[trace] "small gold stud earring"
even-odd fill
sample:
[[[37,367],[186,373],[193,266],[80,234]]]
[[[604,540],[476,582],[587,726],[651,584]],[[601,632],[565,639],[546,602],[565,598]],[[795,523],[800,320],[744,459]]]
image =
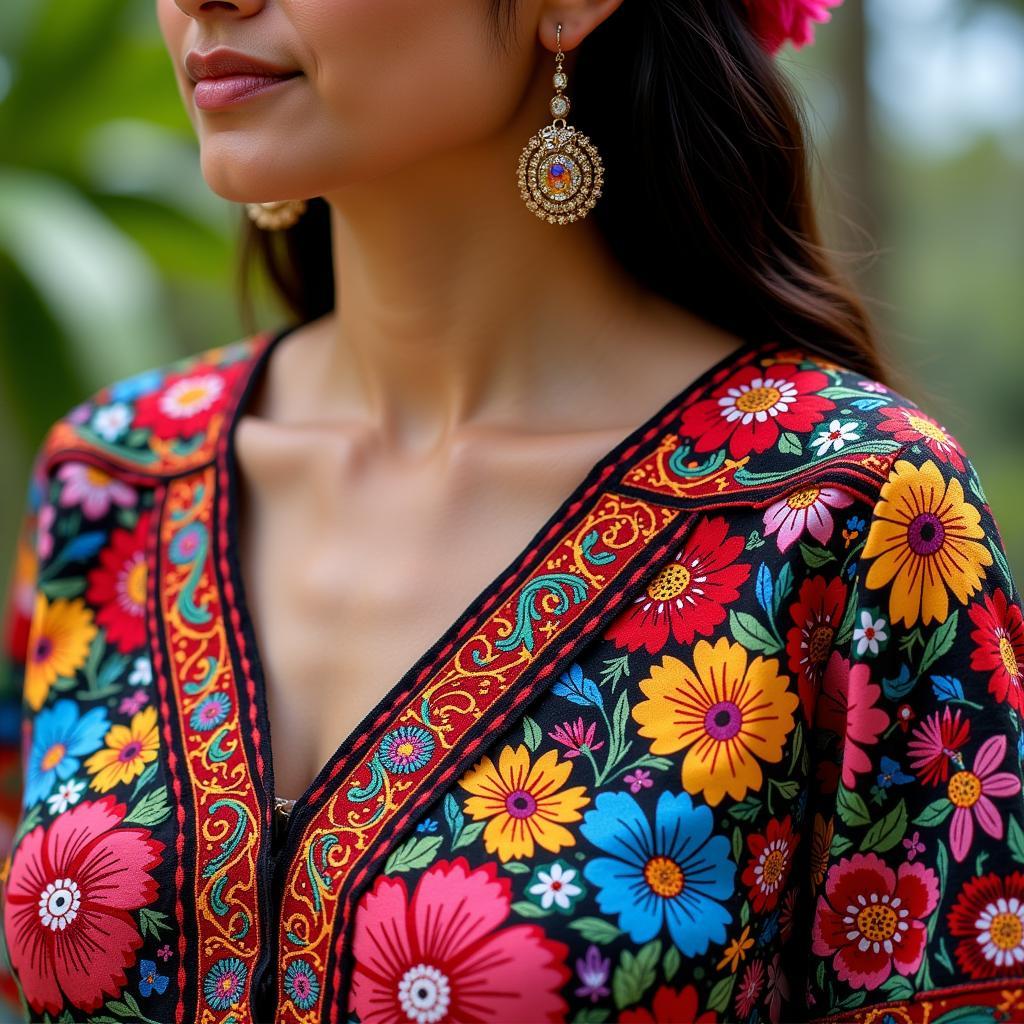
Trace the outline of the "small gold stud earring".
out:
[[[268,230],[280,230],[293,226],[306,211],[307,205],[305,200],[284,200],[279,201],[260,203],[246,203],[246,210],[249,217],[258,227]]]
[[[600,196],[604,170],[600,155],[588,137],[565,121],[571,103],[564,93],[568,80],[562,66],[564,58],[560,43],[561,23],[556,30],[556,69],[552,81],[556,92],[548,104],[554,121],[533,135],[520,154],[517,170],[517,181],[527,208],[550,223],[565,224],[584,218]]]

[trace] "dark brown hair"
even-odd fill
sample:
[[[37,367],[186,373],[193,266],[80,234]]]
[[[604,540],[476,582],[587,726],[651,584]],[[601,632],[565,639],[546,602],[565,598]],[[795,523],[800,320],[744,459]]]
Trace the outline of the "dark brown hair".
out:
[[[593,139],[605,162],[605,184],[592,215],[621,264],[646,286],[714,324],[743,337],[781,337],[888,384],[864,302],[838,272],[821,239],[812,198],[807,135],[800,104],[774,59],[759,45],[744,14],[743,0],[627,0],[580,45],[572,78],[573,123]],[[248,282],[254,261],[260,264],[286,308],[304,323],[334,308],[329,208],[317,198],[293,229],[264,233],[246,220],[240,267],[243,313],[251,330]],[[518,0],[488,0],[495,27],[494,44],[507,48]]]

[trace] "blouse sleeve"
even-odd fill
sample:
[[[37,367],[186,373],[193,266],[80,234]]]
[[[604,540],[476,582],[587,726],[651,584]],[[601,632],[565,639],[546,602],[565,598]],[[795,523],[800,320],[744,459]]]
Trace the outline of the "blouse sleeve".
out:
[[[809,1019],[918,1024],[967,1019],[990,1021],[1024,1020],[1024,811],[1022,805],[1024,618],[1002,540],[974,465],[958,450],[914,444],[900,451],[861,531],[863,545],[849,569],[849,606],[823,676],[814,711],[813,817],[807,897],[806,1004]]]
[[[30,736],[30,724],[22,712],[22,698],[30,641],[30,631],[35,601],[38,559],[37,530],[44,530],[46,514],[41,473],[42,451],[40,447],[33,462],[27,490],[23,498],[18,531],[8,549],[13,556],[13,565],[5,581],[0,656],[0,916],[3,909],[3,895],[10,866],[10,857],[20,817]],[[5,943],[0,942],[0,1012],[4,1021],[22,1013],[16,984],[10,972]]]

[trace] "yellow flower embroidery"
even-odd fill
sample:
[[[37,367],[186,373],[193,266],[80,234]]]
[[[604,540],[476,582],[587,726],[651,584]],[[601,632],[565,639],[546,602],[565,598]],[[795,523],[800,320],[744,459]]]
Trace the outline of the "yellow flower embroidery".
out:
[[[119,783],[130,781],[142,772],[146,764],[155,760],[159,746],[156,708],[150,705],[134,715],[129,726],[113,724],[104,737],[106,746],[97,751],[86,760],[85,765],[88,772],[95,775],[90,784],[91,788],[104,793]]]
[[[962,605],[980,588],[987,566],[993,563],[991,552],[978,541],[984,539],[978,508],[966,501],[961,483],[956,477],[945,480],[937,465],[929,459],[919,468],[907,460],[898,460],[882,489],[861,558],[874,559],[865,578],[867,588],[880,588],[892,581],[889,604],[891,622],[902,620],[909,627],[921,619],[924,625],[945,621],[949,615],[948,594],[951,590]]]
[[[33,710],[39,710],[45,701],[51,686],[58,677],[73,677],[75,673],[86,661],[91,643],[98,631],[92,620],[92,612],[80,597],[73,600],[59,599],[50,604],[42,593],[37,593],[29,634],[27,663],[25,671],[24,694],[26,701]]]
[[[760,788],[764,780],[760,762],[780,762],[786,738],[794,727],[793,713],[800,700],[790,688],[788,677],[780,673],[778,660],[758,657],[748,664],[748,653],[741,645],[721,636],[713,646],[706,640],[698,641],[693,652],[693,667],[674,657],[666,656],[639,685],[648,699],[637,704],[632,711],[641,735],[651,740],[650,753],[660,755],[688,749],[682,765],[682,784],[689,794],[700,794],[710,806],[717,806],[726,794],[737,800]]]
[[[590,802],[583,786],[562,790],[572,769],[570,761],[559,762],[556,751],[547,752],[531,765],[528,748],[521,744],[515,750],[506,746],[501,752],[497,767],[487,755],[463,776],[459,785],[472,795],[465,802],[465,811],[476,820],[490,819],[483,833],[487,853],[497,852],[502,862],[533,856],[536,843],[553,854],[564,847],[575,845],[575,838],[561,823],[581,821],[579,809]]]

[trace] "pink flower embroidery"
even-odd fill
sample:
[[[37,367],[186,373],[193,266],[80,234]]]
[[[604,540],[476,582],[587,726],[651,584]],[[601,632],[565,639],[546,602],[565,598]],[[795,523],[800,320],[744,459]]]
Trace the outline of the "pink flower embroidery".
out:
[[[876,989],[890,977],[893,967],[903,976],[912,975],[921,964],[926,939],[926,920],[936,907],[939,891],[938,879],[933,870],[920,863],[901,864],[895,872],[876,854],[868,853],[842,859],[828,871],[825,895],[818,897],[812,933],[812,950],[818,956],[834,955],[833,964],[837,977],[854,988]]]
[[[816,721],[818,725],[837,734],[842,740],[842,769],[841,778],[844,786],[851,788],[855,787],[857,775],[871,770],[871,760],[863,748],[873,746],[890,722],[886,711],[875,706],[881,695],[881,688],[870,681],[870,670],[867,664],[861,663],[852,664],[837,651],[833,651],[823,677],[823,689],[817,705]]]
[[[766,537],[777,531],[776,543],[780,552],[784,552],[806,531],[823,545],[831,538],[835,523],[828,508],[843,508],[853,503],[853,496],[838,487],[816,487],[812,486],[794,492],[769,506],[765,512],[763,519]]]
[[[107,514],[112,504],[125,508],[135,506],[137,499],[136,491],[104,470],[82,462],[67,462],[58,468],[56,475],[64,484],[58,501],[61,507],[81,506],[83,517],[88,520],[96,520]]]
[[[955,859],[960,862],[965,859],[973,842],[975,821],[992,838],[1000,840],[1004,833],[1003,820],[991,798],[1014,796],[1021,790],[1021,779],[1010,772],[997,771],[1005,756],[1007,744],[1006,735],[995,735],[985,741],[977,752],[972,770],[961,769],[951,777],[948,786],[948,797],[954,808],[950,826],[950,849]]]
[[[604,746],[604,740],[594,742],[596,723],[591,723],[587,728],[581,716],[574,723],[566,722],[561,724],[548,734],[552,739],[568,748],[565,755],[569,759],[579,757],[584,751],[593,752]]]
[[[650,772],[644,769],[638,768],[633,773],[625,774],[624,781],[629,785],[631,793],[636,794],[646,788],[650,788],[654,785]]]
[[[81,803],[59,815],[48,827],[37,826],[25,835],[13,855],[4,909],[4,929],[10,937],[9,952],[26,997],[35,1012],[56,1015],[64,1009],[63,995],[76,1007],[91,1013],[100,1007],[106,996],[118,996],[127,982],[126,969],[135,963],[135,952],[144,942],[130,912],[154,902],[159,888],[149,872],[160,862],[164,844],[142,827],[125,827],[121,824],[127,808],[110,794],[96,801]]]
[[[571,974],[564,964],[569,949],[563,943],[548,939],[537,924],[518,924],[502,928],[509,915],[511,902],[510,878],[499,876],[494,862],[472,870],[462,857],[450,862],[439,861],[423,874],[410,898],[404,878],[381,877],[360,902],[355,923],[353,950],[355,962],[349,1005],[363,1024],[382,1024],[396,1020],[528,1020],[537,1022],[562,1020],[568,1006],[558,993]]]
[[[40,509],[37,522],[36,554],[40,560],[48,559],[52,553],[54,544],[51,531],[56,515],[56,507],[49,503],[44,503]]]

